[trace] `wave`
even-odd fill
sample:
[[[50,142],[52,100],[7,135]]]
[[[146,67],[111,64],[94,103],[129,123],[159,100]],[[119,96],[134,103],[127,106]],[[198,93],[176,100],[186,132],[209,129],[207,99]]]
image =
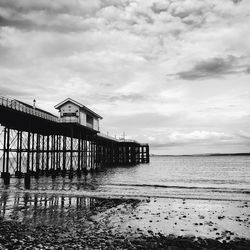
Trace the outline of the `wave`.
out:
[[[110,183],[106,185],[109,186],[115,186],[134,187],[148,187],[157,188],[174,189],[178,189],[203,190],[209,190],[214,192],[218,192],[235,193],[239,193],[250,194],[250,190],[249,189],[233,188],[226,188],[210,187],[184,186],[172,185],[168,185],[150,184],[134,184],[116,183]]]
[[[19,190],[12,193],[11,191],[11,195],[21,194],[30,193],[28,194],[49,195],[55,196],[74,197],[84,197],[88,198],[107,199],[129,199],[146,200],[150,198],[168,199],[187,200],[203,200],[216,201],[239,202],[250,202],[250,201],[249,197],[240,197],[242,198],[236,197],[211,197],[205,196],[201,197],[180,195],[170,194],[166,195],[160,194],[154,194],[152,195],[140,193],[126,193],[120,194],[112,192],[98,192],[80,191],[76,191],[74,192],[70,191],[66,191],[62,192],[61,190]]]

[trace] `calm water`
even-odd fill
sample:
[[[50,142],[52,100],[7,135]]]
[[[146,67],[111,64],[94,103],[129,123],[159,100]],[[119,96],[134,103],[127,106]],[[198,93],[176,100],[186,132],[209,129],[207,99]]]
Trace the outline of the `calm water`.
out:
[[[45,193],[49,195],[54,194],[69,196],[82,196],[86,195],[91,196],[105,197],[109,196],[114,197],[118,196],[133,197],[164,197],[200,199],[227,200],[235,200],[250,201],[250,156],[200,156],[198,157],[151,157],[151,164],[142,164],[137,166],[129,167],[110,168],[95,174],[89,174],[79,179],[75,178],[71,180],[59,177],[53,180],[49,177],[43,177],[38,180],[33,179],[30,193]],[[19,180],[13,178],[8,188],[4,186],[2,180],[0,180],[0,190],[2,194],[9,193],[20,193],[24,192],[23,180]]]

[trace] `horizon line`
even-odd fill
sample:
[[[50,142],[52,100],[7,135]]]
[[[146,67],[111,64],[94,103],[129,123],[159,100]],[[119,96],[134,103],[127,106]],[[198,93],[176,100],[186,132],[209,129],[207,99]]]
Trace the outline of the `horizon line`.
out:
[[[202,154],[204,153],[198,154],[175,154],[177,155],[173,154],[150,154],[150,156],[228,156],[233,155],[237,156],[250,155],[250,151],[249,153],[206,153]]]

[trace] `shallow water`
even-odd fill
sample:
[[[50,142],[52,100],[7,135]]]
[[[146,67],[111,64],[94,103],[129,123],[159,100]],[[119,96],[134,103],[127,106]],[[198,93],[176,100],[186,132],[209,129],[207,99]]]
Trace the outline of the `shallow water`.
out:
[[[71,180],[67,178],[58,177],[55,179],[48,177],[42,177],[38,180],[32,179],[31,192],[55,193],[65,195],[83,195],[105,197],[109,196],[114,197],[118,196],[133,197],[149,197],[200,199],[250,201],[250,156],[197,156],[187,157],[151,157],[151,162],[148,164],[141,164],[136,166],[128,167],[109,168],[94,174],[89,174],[80,178],[75,178]],[[8,189],[11,192],[24,190],[23,180],[12,178],[11,183],[9,187],[4,186],[0,178],[0,191]]]

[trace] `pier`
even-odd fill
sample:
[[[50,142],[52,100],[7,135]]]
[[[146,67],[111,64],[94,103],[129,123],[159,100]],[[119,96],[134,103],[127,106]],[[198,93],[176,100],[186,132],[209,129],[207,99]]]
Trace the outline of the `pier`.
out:
[[[76,175],[79,177],[90,172],[97,171],[105,167],[126,166],[149,162],[149,145],[132,140],[118,139],[101,133],[99,127],[99,121],[103,118],[83,105],[69,98],[56,105],[55,108],[59,110],[60,116],[58,117],[46,111],[36,107],[34,102],[33,106],[15,99],[11,100],[4,97],[0,97],[0,124],[3,129],[0,132],[0,154],[2,165],[0,167],[1,177],[8,186],[11,177],[25,178],[25,187],[29,189],[30,185],[31,176],[38,178],[43,175],[55,178],[60,175],[66,177],[72,178]]]

